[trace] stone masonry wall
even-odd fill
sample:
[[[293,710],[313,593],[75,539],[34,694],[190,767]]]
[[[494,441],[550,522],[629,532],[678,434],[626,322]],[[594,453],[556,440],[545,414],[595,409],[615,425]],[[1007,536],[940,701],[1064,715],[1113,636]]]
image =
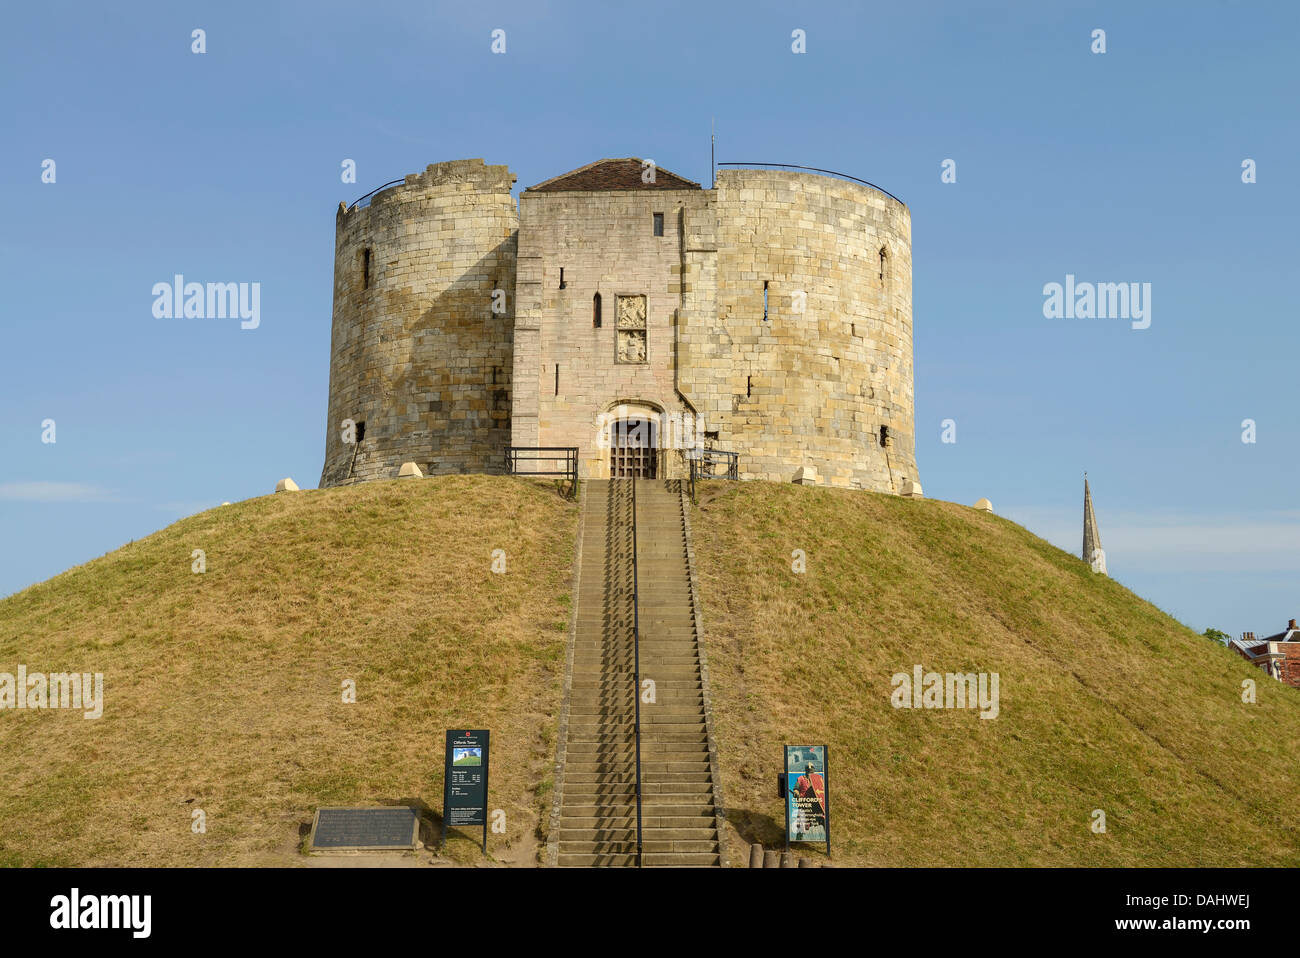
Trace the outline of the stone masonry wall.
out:
[[[756,170],[719,171],[712,206],[694,211],[684,219],[684,295],[680,321],[679,387],[718,435],[717,447],[740,452],[741,477],[789,481],[800,466],[816,467],[820,484],[899,492],[904,478],[918,480],[914,453],[910,216],[905,205],[869,187],[808,173]],[[797,291],[807,294],[803,313],[797,312]],[[881,427],[887,427],[888,445],[881,446]],[[764,280],[767,284],[767,317],[764,321]],[[886,253],[882,279],[880,250]]]
[[[629,412],[658,417],[682,413],[687,408],[676,393],[676,314],[681,302],[682,222],[688,211],[700,210],[709,202],[703,190],[660,190],[591,192],[524,192],[521,196],[514,364],[515,397],[512,424],[514,446],[579,446],[580,473],[585,477],[609,477],[609,454],[598,442],[599,417],[629,403]],[[618,341],[624,339],[623,360],[639,354],[639,299],[644,296],[645,363],[620,361]],[[661,475],[681,476],[681,454],[667,453],[661,459]],[[619,329],[619,297],[636,297],[626,303],[622,335]],[[654,213],[664,214],[663,236],[653,235]],[[601,295],[601,326],[595,328],[593,298]],[[560,269],[564,271],[564,288],[560,288]]]
[[[811,173],[742,169],[719,171],[715,189],[524,191],[516,212],[509,169],[467,160],[438,164],[375,196],[368,207],[340,209],[337,219],[330,393],[323,486],[395,476],[402,461],[416,461],[428,473],[503,471],[507,446],[577,446],[583,477],[609,476],[609,452],[599,441],[600,425],[620,408],[664,422],[663,443],[672,418],[699,414],[708,445],[740,453],[741,478],[789,482],[801,466],[816,469],[817,483],[898,493],[906,479],[918,481],[914,443],[910,215],[904,204],[873,188]],[[365,437],[354,446],[342,442],[341,428],[346,418],[365,423]],[[679,452],[660,456],[660,475],[680,476],[686,468]],[[504,312],[492,313],[493,290],[504,290]],[[593,296],[601,295],[601,325],[593,324]],[[654,236],[655,213],[664,214],[663,236]]]
[[[427,473],[502,472],[509,442],[517,214],[511,193],[513,178],[506,166],[487,166],[479,159],[436,164],[375,196],[367,207],[340,209],[337,215],[330,385],[326,451],[321,487],[396,476],[402,461],[416,461]],[[364,439],[352,446],[342,440],[342,422],[347,419],[365,423]],[[494,288],[505,290],[504,313],[492,313]],[[366,284],[365,250],[369,250],[369,280]]]

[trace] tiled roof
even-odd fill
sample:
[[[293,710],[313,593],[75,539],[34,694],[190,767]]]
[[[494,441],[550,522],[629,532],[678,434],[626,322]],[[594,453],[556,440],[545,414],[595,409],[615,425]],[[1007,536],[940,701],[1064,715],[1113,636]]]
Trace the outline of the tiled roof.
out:
[[[528,188],[525,192],[547,192],[576,191],[589,192],[643,190],[697,190],[701,188],[699,184],[679,176],[661,167],[655,167],[654,183],[643,182],[643,161],[638,157],[603,159]]]

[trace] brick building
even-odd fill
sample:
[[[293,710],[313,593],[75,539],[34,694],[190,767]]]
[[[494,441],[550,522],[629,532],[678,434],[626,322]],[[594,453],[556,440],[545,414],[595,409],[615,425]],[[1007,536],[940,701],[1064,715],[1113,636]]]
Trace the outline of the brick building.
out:
[[[1254,633],[1244,633],[1240,640],[1234,640],[1228,644],[1247,660],[1268,672],[1271,676],[1293,687],[1300,688],[1300,630],[1295,619],[1290,619],[1286,629],[1279,633],[1262,639],[1257,639]]]

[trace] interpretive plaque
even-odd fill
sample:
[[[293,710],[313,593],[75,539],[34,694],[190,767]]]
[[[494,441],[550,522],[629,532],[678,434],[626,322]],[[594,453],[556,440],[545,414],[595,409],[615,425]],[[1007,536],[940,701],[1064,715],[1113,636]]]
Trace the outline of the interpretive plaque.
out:
[[[828,750],[825,745],[787,746],[783,749],[785,770],[782,783],[786,809],[786,848],[792,842],[824,842],[830,855],[830,836]]]
[[[419,829],[419,821],[416,809],[404,806],[386,806],[382,807],[329,807],[318,809],[314,819],[308,848],[313,851],[388,850],[417,848]]]
[[[487,801],[489,758],[489,732],[485,730],[446,730],[443,822],[442,841],[445,846],[447,827],[483,827],[483,849],[486,854],[487,828]]]

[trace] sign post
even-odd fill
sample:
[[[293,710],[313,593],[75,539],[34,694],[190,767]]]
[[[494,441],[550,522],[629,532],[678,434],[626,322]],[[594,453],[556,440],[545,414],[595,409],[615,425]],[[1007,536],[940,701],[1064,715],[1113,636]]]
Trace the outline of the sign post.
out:
[[[788,851],[791,841],[825,843],[828,858],[831,854],[829,812],[828,748],[824,745],[810,746],[788,746],[784,746],[784,772],[781,777],[785,811],[785,846]]]
[[[488,826],[487,805],[489,762],[489,730],[446,730],[444,796],[442,831],[442,845],[445,850],[448,826],[483,826],[482,851],[486,854]]]

